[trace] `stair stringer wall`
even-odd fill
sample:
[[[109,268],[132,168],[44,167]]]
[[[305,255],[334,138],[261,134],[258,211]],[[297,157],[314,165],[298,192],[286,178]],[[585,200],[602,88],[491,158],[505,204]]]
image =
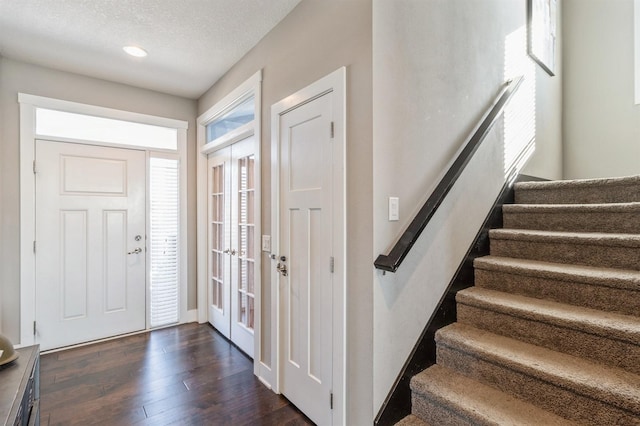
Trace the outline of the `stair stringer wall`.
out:
[[[374,387],[381,386],[382,379],[378,373],[387,373],[389,383],[384,383],[385,397],[402,371],[405,360],[409,359],[421,335],[442,302],[452,301],[454,296],[448,293],[448,288],[483,226],[505,184],[505,178],[501,168],[493,173],[485,169],[486,164],[494,162],[496,157],[501,155],[502,126],[498,124],[491,132],[426,228],[396,273],[375,272],[378,299],[373,301],[375,309],[385,311],[385,315],[374,315]],[[384,341],[375,337],[385,335]],[[385,317],[392,320],[380,321]]]
[[[375,419],[375,425],[393,425],[411,412],[411,393],[409,385],[411,378],[419,372],[436,363],[436,347],[434,337],[437,330],[456,321],[456,302],[455,298],[458,291],[474,285],[474,259],[489,254],[489,230],[502,227],[503,220],[502,205],[514,203],[513,182],[506,182],[502,188],[483,224],[474,239],[457,271],[428,321],[396,380]],[[514,182],[543,180],[542,179],[526,175],[519,175]]]
[[[373,0],[373,233],[372,262],[379,254],[387,252],[436,184],[439,177],[480,118],[505,80],[506,38],[527,28],[526,3],[507,0],[490,0],[476,3],[465,0],[452,0],[444,2],[393,2]],[[454,188],[398,272],[384,276],[372,268],[373,379],[373,417],[378,412],[422,331],[435,309],[505,181],[502,127],[498,125]],[[530,174],[547,178],[558,178],[561,152],[560,72],[554,78],[535,67],[536,136],[536,150],[527,167]],[[400,197],[400,221],[389,223],[387,212],[388,197]],[[526,42],[518,53],[526,59]]]

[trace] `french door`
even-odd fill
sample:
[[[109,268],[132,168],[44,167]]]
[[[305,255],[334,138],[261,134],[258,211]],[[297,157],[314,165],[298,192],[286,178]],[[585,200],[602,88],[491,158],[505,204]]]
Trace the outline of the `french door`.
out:
[[[252,358],[254,350],[255,296],[255,285],[256,267],[254,247],[255,236],[255,168],[254,137],[250,136],[230,146],[210,154],[208,158],[208,296],[208,321]]]

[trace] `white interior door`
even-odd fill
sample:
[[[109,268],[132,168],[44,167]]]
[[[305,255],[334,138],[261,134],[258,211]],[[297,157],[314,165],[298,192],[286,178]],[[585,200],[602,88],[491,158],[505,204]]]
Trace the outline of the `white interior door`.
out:
[[[254,140],[252,136],[211,154],[208,159],[209,205],[209,220],[208,311],[210,323],[252,358],[254,353],[255,289],[256,264],[255,259],[255,167]]]
[[[332,93],[328,93],[281,115],[279,124],[280,180],[280,247],[279,278],[281,317],[281,392],[317,424],[331,424],[332,360],[333,323],[332,300],[333,283],[332,268],[333,257],[332,184],[333,171],[331,130],[332,122]]]
[[[232,246],[230,259],[232,263],[231,271],[232,275],[231,284],[231,340],[252,358],[254,353],[255,295],[255,277],[257,273],[255,257],[255,208],[255,155],[253,151],[254,141],[253,136],[231,145],[232,171],[231,236]]]
[[[37,326],[36,341],[45,350],[145,329],[146,265],[145,228],[146,160],[145,151],[36,140],[36,316]]]
[[[231,315],[230,300],[230,287],[231,275],[230,264],[231,248],[230,227],[231,185],[230,148],[225,148],[209,155],[208,160],[208,192],[209,196],[208,205],[208,272],[207,299],[208,321],[225,337],[230,338],[230,321]]]

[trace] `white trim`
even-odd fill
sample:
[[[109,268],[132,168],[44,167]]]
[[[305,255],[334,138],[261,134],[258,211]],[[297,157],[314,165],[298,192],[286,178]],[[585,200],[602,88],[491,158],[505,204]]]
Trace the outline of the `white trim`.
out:
[[[139,146],[127,144],[97,141],[79,139],[45,135],[36,133],[34,139],[51,141],[55,142],[72,143],[97,146],[139,150],[143,150],[175,154],[180,151],[180,147],[178,145],[177,149],[168,149]],[[179,142],[180,134],[181,132],[186,133],[187,129],[176,129],[177,133],[176,135]]]
[[[634,57],[635,55],[634,64],[635,90],[635,103],[636,105],[640,104],[640,0],[634,0]]]
[[[279,144],[280,132],[280,117],[287,112],[330,92],[335,93],[333,108],[335,126],[333,145],[334,183],[333,191],[334,255],[335,260],[333,302],[333,373],[332,380],[334,397],[333,424],[345,424],[346,420],[346,301],[346,286],[347,282],[346,271],[346,118],[346,67],[341,68],[271,106],[271,125],[272,227],[272,252],[279,253],[280,217],[280,201],[279,182],[280,160]],[[274,352],[271,372],[276,380],[271,382],[275,392],[280,392],[281,362],[281,347],[282,337],[280,331],[280,294],[279,274],[271,267],[272,309],[274,316],[272,323],[272,345]]]
[[[190,309],[192,310],[188,310],[186,315],[185,318],[185,323],[190,323],[197,322],[198,320],[198,313],[197,309]]]
[[[187,316],[188,291],[187,212],[187,137],[188,121],[178,120],[118,110],[20,93],[18,97],[20,108],[20,273],[20,347],[34,344],[33,325],[36,318],[36,284],[35,256],[33,250],[33,244],[35,240],[35,179],[33,169],[35,158],[35,140],[39,139],[141,150],[147,153],[147,168],[149,156],[170,156],[180,160],[180,189],[181,193],[180,206],[180,230],[181,234],[180,282],[181,291],[180,314],[180,323],[186,322]],[[37,135],[35,125],[36,108],[48,108],[57,110],[97,116],[173,128],[177,129],[178,151],[156,150],[148,148],[69,139]],[[145,308],[146,328],[149,329],[149,307],[147,302]],[[148,218],[148,204],[145,210]],[[148,281],[146,285],[148,292]]]
[[[197,118],[197,124],[204,126],[209,123],[217,117],[229,110],[229,108],[237,104],[242,100],[247,99],[250,95],[262,82],[262,70],[259,70],[222,99],[203,113]],[[260,104],[257,97],[256,100],[256,109],[258,108]],[[255,117],[259,117],[256,111]]]
[[[208,233],[207,214],[208,205],[207,200],[207,158],[209,154],[241,140],[254,134],[255,184],[256,189],[254,201],[256,206],[254,249],[254,253],[261,253],[261,172],[261,93],[262,71],[259,70],[243,83],[197,118],[197,262],[197,322],[202,323],[207,322],[207,237]],[[216,118],[252,95],[255,97],[255,119],[235,130],[211,142],[206,143],[206,125]],[[261,339],[261,284],[262,256],[255,255],[255,274],[254,365],[254,373],[265,382],[261,375],[260,361],[262,356]]]
[[[100,117],[120,120],[176,129],[188,129],[188,121],[186,121],[126,111],[80,103],[38,96],[22,93],[18,93],[18,102],[21,104],[29,104],[37,107]]]
[[[35,178],[33,170],[33,165],[35,158],[35,109],[32,104],[20,103],[20,246],[20,345],[25,346],[34,344],[33,323],[36,317],[35,295],[35,254],[33,250],[33,246],[35,239]]]

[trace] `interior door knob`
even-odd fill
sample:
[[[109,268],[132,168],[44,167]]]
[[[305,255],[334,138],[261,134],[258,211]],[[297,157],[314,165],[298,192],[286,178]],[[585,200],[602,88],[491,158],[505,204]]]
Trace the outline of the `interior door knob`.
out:
[[[128,252],[129,255],[134,254],[138,254],[142,252],[142,249],[139,247],[130,252]]]
[[[286,265],[287,264],[278,263],[276,267],[277,271],[282,274],[282,276],[286,277],[288,275],[288,271]]]

